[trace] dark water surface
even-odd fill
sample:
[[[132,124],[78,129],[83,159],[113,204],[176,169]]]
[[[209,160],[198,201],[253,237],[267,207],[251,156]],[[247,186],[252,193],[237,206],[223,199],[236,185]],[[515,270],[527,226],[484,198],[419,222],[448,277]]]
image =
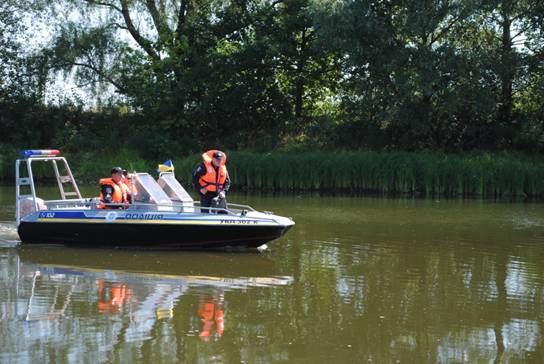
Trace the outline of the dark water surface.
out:
[[[531,203],[296,196],[231,196],[231,200],[294,218],[297,224],[285,237],[270,244],[264,253],[153,252],[122,250],[69,249],[58,247],[19,246],[14,222],[14,188],[0,186],[0,362],[32,362],[265,363],[278,362],[301,363],[492,363],[544,362],[544,204]]]

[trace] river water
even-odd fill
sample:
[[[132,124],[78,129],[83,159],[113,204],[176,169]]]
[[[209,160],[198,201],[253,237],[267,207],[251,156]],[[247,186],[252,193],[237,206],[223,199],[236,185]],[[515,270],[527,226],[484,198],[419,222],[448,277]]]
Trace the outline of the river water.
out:
[[[286,236],[272,243],[265,252],[166,252],[26,246],[20,246],[14,223],[14,187],[0,187],[0,362],[273,363],[440,363],[541,362],[544,357],[544,204],[532,203],[425,199],[307,196],[231,196],[229,200],[294,218],[297,224]]]

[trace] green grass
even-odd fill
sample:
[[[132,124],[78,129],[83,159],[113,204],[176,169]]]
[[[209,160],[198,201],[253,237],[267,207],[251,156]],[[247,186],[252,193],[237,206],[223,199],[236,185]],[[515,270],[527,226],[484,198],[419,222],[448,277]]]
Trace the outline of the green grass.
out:
[[[317,191],[347,193],[402,194],[425,196],[507,198],[544,198],[544,158],[510,153],[487,153],[456,155],[437,153],[381,152],[367,151],[307,152],[296,151],[290,152],[258,153],[239,151],[228,153],[228,168],[235,189],[254,191]],[[131,171],[144,171],[154,173],[158,163],[163,161],[147,161],[135,152],[124,149],[115,155],[98,155],[90,152],[67,156],[78,181],[93,182],[109,174],[111,167],[119,165]],[[177,176],[185,186],[189,186],[194,168],[200,161],[200,155],[193,155],[178,159],[173,159]],[[14,160],[17,156],[15,150],[4,147],[0,161],[0,169],[3,180],[12,181],[14,177]]]

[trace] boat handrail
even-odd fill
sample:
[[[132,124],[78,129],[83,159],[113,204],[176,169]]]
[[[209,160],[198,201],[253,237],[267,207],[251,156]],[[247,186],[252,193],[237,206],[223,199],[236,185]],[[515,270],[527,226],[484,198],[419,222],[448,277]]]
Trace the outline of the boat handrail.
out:
[[[250,206],[249,205],[241,204],[232,203],[228,203],[228,205],[229,209],[232,205],[233,206],[240,210],[246,210],[253,211],[255,212],[256,210]]]
[[[65,203],[67,204],[79,202],[83,203],[87,203],[91,202],[91,199],[87,198],[79,198],[75,199],[66,199],[48,200],[44,200],[45,205],[50,204],[61,204]]]
[[[183,211],[183,209],[189,207],[177,201],[172,204],[164,204],[152,203],[136,202],[129,204],[127,210],[142,210],[155,211],[160,210],[161,207],[173,212],[185,213],[189,214],[194,213],[201,213],[194,211],[191,212],[187,211]],[[233,204],[229,204],[228,208],[216,207],[205,207],[212,214],[225,214],[235,216],[244,215],[249,211],[257,211],[248,205]],[[193,206],[196,205],[200,205],[200,201],[195,201],[192,207],[196,207],[198,210],[202,210],[200,206]],[[117,206],[120,204],[112,203],[108,204],[104,203],[105,206]],[[235,206],[237,208],[231,208],[231,206]]]
[[[135,202],[127,205],[126,210],[146,210],[155,212],[160,210],[184,213],[194,213],[197,211],[183,211],[184,208],[191,207],[195,207],[201,211],[200,202],[195,200],[191,205],[187,207],[187,203],[177,201],[173,201],[173,204],[148,203],[140,202]],[[47,200],[43,202],[47,206],[47,210],[62,209],[85,206],[94,209],[99,209],[100,201],[98,197],[92,197],[94,198],[89,198],[58,200]],[[256,212],[255,209],[248,205],[232,203],[228,203],[228,208],[216,207],[207,207],[206,209],[212,213],[226,214],[234,216],[247,213],[248,211]],[[120,203],[101,203],[105,206],[113,206],[118,207]]]
[[[94,210],[101,210],[114,211],[117,209],[102,209],[98,207],[100,205],[118,207],[120,203],[101,203],[98,197],[93,198],[65,200],[48,200],[43,202],[47,206],[47,210],[65,209],[79,207],[87,207]],[[161,211],[162,207],[165,211],[169,211],[179,213],[185,213],[189,214],[195,212],[183,211],[184,208],[191,207],[179,202],[176,202],[172,204],[162,204],[152,203],[134,202],[136,203],[128,204],[126,209],[118,209],[123,211],[132,210],[144,210],[152,212]],[[223,212],[233,216],[238,215],[244,211],[240,209],[230,209],[209,207],[208,210],[213,213]]]
[[[136,202],[129,205],[128,209],[136,210],[144,208],[150,208],[154,209],[160,207],[164,207],[170,209],[175,212],[185,213],[189,214],[197,212],[189,212],[183,211],[183,207],[188,207],[179,202],[175,202],[172,204],[166,204],[148,203]],[[243,213],[244,209],[236,209],[216,207],[207,207],[208,211],[212,214],[218,214],[225,213],[233,216],[237,216]],[[200,205],[199,201],[195,201],[192,207],[196,207],[194,205]],[[255,211],[255,210],[250,207],[251,211]],[[197,207],[200,211],[201,210],[200,206]],[[116,205],[115,203],[110,205]],[[176,210],[172,210],[173,207]],[[244,206],[243,204],[239,206]]]

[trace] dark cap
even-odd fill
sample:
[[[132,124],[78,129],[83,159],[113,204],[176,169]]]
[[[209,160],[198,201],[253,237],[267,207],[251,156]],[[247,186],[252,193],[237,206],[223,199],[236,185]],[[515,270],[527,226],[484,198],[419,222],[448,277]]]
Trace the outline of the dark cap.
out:
[[[124,176],[127,176],[128,175],[128,171],[125,169],[123,169],[122,172]]]
[[[224,156],[222,152],[218,151],[216,151],[215,153],[214,151],[213,158],[220,160],[222,160]]]
[[[113,167],[111,171],[112,175],[114,173],[123,173],[123,169],[120,167]]]

